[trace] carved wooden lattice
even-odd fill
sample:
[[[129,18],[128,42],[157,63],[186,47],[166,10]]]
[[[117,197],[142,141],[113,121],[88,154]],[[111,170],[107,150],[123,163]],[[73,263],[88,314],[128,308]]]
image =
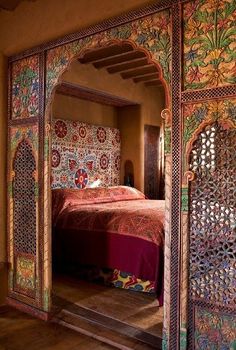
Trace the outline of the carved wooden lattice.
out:
[[[14,210],[14,248],[15,252],[31,254],[32,255],[36,255],[36,212],[35,189],[35,181],[33,174],[36,169],[36,162],[30,144],[25,140],[20,142],[17,148],[13,165],[13,169],[15,173],[15,176],[13,184]]]
[[[195,181],[192,182],[190,192],[190,262],[189,266],[190,272],[190,295],[193,300],[204,301],[208,303],[232,309],[235,307],[236,297],[236,258],[235,254],[236,238],[235,230],[236,200],[236,191],[235,187],[236,179],[236,154],[235,150],[236,140],[236,130],[224,128],[216,122],[212,125],[205,128],[194,144],[190,159],[191,169],[195,174]]]

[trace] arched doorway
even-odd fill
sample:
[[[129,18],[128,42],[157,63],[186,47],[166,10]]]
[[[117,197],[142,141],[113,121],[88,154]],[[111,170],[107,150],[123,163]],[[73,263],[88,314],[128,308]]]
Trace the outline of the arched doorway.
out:
[[[37,307],[35,313],[43,318],[47,318],[51,308],[51,293],[52,289],[51,278],[51,200],[50,196],[51,142],[51,126],[50,111],[53,95],[64,71],[68,69],[71,62],[83,56],[86,51],[99,47],[121,42],[129,44],[134,48],[145,53],[151,63],[158,68],[160,80],[165,88],[166,108],[163,113],[166,123],[165,132],[167,136],[165,146],[167,176],[166,181],[166,193],[169,193],[166,206],[170,209],[171,171],[170,126],[171,122],[170,113],[170,75],[171,51],[170,28],[170,10],[165,10],[161,12],[155,12],[144,19],[131,22],[88,36],[57,45],[50,47],[38,55],[29,56],[16,63],[13,68],[13,81],[14,91],[12,117],[17,125],[19,117],[24,119],[31,118],[25,129],[20,128],[20,135],[17,131],[18,127],[12,130],[12,138],[17,140],[25,135],[31,138],[37,137],[30,124],[35,123],[39,126],[39,142],[37,150],[39,157],[38,167],[36,172],[40,177],[39,181],[40,197],[36,197],[37,203],[36,210],[41,213],[37,215],[40,222],[37,237],[37,254],[35,267],[31,272],[30,278],[37,280],[38,293],[36,299],[32,300],[29,295],[19,296],[14,290],[14,274],[16,269],[14,251],[10,249],[9,257],[12,263],[10,294],[14,300],[8,300],[16,305],[15,300],[20,300],[20,307],[23,307],[22,300],[28,305],[26,310],[32,310],[30,306]],[[164,332],[168,333],[169,323],[168,317],[170,309],[170,292],[169,285],[165,287],[165,301]],[[165,273],[167,277],[170,272],[170,245],[167,244],[165,254]],[[22,73],[26,77],[25,84],[31,88],[18,90],[19,79]],[[170,233],[170,221],[166,216],[166,241],[171,240]],[[30,101],[30,109],[28,106],[29,100],[25,98],[25,91],[32,94]],[[19,110],[19,97],[23,94],[22,102]],[[13,226],[9,225],[10,231],[14,230]],[[14,174],[10,173],[10,182]],[[169,283],[170,277],[164,280]]]
[[[102,181],[100,186],[123,185],[125,161],[131,158],[134,164],[134,187],[144,192],[145,183],[144,170],[144,127],[147,123],[162,126],[161,112],[166,107],[163,87],[161,82],[159,69],[147,56],[144,51],[132,46],[126,42],[112,42],[104,47],[100,46],[92,50],[87,50],[82,57],[71,62],[70,67],[64,72],[56,89],[51,109],[52,121],[52,148],[53,156],[51,177],[53,189],[78,187],[76,175],[79,171],[83,180],[79,188],[91,187],[98,180]],[[92,128],[96,128],[96,135],[101,128],[107,135],[115,130],[119,132],[121,137],[121,165],[120,178],[108,179],[104,178],[104,169],[110,174],[109,168],[106,164],[100,168],[96,165],[101,163],[100,152],[95,152],[91,144],[86,146],[90,149],[84,149],[84,143]],[[136,306],[136,314],[140,313],[146,302],[146,316],[138,322],[128,325],[132,328],[139,324],[140,335],[150,330],[152,337],[161,339],[162,310],[155,298],[143,300],[138,309],[140,300],[135,300],[135,295],[129,294],[123,297],[131,302],[132,298]],[[62,250],[67,248],[70,252],[70,256],[74,254],[67,238],[63,239],[63,233],[56,233],[53,237],[58,257],[56,265],[62,267],[57,269],[57,275],[54,279],[54,293],[58,294],[55,300],[59,300],[60,305],[68,303],[66,285],[71,286],[71,278],[66,284],[65,271],[66,260],[69,266],[68,256],[62,259]],[[103,292],[100,288],[99,299],[90,292],[91,305],[102,305],[94,307],[107,318],[108,324],[115,319],[121,318],[120,323],[124,316],[121,312],[124,302],[120,306],[119,312],[114,308],[113,313],[107,312],[111,303],[108,292],[106,287]],[[88,300],[84,305],[83,289],[86,285],[78,284],[76,293],[75,283],[73,292],[74,298],[70,299],[70,312],[72,312],[72,304],[77,305],[74,309],[75,315],[78,305],[83,308],[88,306]],[[105,139],[103,139],[102,146],[98,143],[97,147],[102,149],[102,157],[109,158],[108,164],[112,162],[111,150],[105,149]],[[148,305],[152,302],[152,313],[156,306],[156,322],[155,316],[151,316]],[[118,305],[119,295],[111,291],[114,302]],[[126,280],[130,277],[129,288],[141,288],[141,284],[135,286],[131,284],[131,277],[126,276]],[[133,308],[127,304],[125,319],[129,319],[127,311],[130,307],[134,320]],[[107,303],[101,302],[102,292],[106,295]],[[114,124],[114,109],[111,116],[111,108],[115,109],[117,119]],[[58,248],[59,234],[64,243]],[[58,275],[62,275],[63,270],[65,278],[61,279]],[[112,127],[118,128],[109,131],[107,127]],[[153,153],[148,156],[154,161]],[[73,261],[73,268],[79,264]],[[60,319],[65,313],[65,309],[60,315]],[[76,155],[78,147],[80,154]],[[83,152],[83,161],[80,159]],[[164,158],[160,151],[160,157]],[[145,285],[151,285],[148,281]],[[150,320],[148,325],[148,313]],[[93,289],[91,284],[89,290]]]

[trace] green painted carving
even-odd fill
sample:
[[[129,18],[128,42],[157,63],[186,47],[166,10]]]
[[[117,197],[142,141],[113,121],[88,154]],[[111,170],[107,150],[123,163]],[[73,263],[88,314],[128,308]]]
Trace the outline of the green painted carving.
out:
[[[180,350],[186,350],[187,348],[187,333],[186,329],[185,329],[181,327],[180,334]]]
[[[162,350],[168,350],[168,337],[165,331],[163,329],[162,337],[163,335],[162,340]]]
[[[165,127],[164,136],[164,149],[165,155],[170,154],[171,152],[171,129],[167,127]]]
[[[182,189],[181,196],[181,208],[182,212],[188,212],[189,208],[189,200],[188,189],[187,187],[183,187]]]
[[[9,182],[8,184],[7,193],[8,191],[8,196],[11,198],[13,198],[13,186],[12,182]]]
[[[50,299],[50,292],[48,288],[46,288],[43,293],[43,303],[44,311],[48,312],[49,311]]]

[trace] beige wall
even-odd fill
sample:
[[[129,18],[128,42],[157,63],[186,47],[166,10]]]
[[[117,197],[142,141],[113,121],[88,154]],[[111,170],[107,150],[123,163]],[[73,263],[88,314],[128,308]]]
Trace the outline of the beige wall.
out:
[[[91,124],[104,126],[111,127],[117,127],[117,111],[115,107],[101,104],[93,102],[72,97],[66,96],[59,94],[55,94],[53,102],[52,111],[52,117],[54,118],[70,120],[75,120]]]
[[[121,134],[121,182],[123,185],[124,177],[124,165],[126,160],[131,160],[133,164],[134,168],[134,186],[138,189],[143,190],[143,168],[142,163],[143,159],[142,154],[143,152],[141,138],[142,123],[141,112],[141,106],[131,106],[119,109],[118,114],[118,126],[120,130]]]
[[[6,217],[5,213],[6,207],[5,195],[6,189],[5,175],[6,159],[6,124],[7,116],[6,107],[7,103],[6,88],[7,84],[6,80],[7,68],[6,61],[2,55],[8,56],[16,54],[20,52],[51,40],[59,38],[66,34],[72,33],[81,29],[97,23],[105,19],[119,15],[128,11],[148,5],[156,2],[156,0],[115,0],[117,1],[103,0],[99,1],[95,0],[38,0],[33,2],[28,2],[24,1],[12,12],[4,11],[0,11],[0,148],[0,204],[0,262],[6,260],[6,250],[5,246],[6,238]],[[3,270],[0,264],[0,302],[2,301],[5,294],[4,290],[5,282],[3,284]]]
[[[155,0],[103,0],[99,1],[95,0],[37,0],[33,2],[27,2],[23,1],[13,12],[5,11],[0,11],[0,51],[2,51],[7,55],[12,55],[48,41],[62,37],[67,34],[76,32],[81,29],[97,23],[104,20],[141,7],[158,2]]]

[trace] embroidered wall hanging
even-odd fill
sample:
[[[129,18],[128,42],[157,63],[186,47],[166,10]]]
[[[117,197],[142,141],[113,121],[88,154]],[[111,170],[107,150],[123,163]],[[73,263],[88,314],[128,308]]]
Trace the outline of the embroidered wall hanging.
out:
[[[97,126],[79,122],[54,119],[52,123],[52,188],[77,188],[81,189],[87,187],[98,187],[119,185],[120,181],[120,134],[119,130],[114,128]]]

